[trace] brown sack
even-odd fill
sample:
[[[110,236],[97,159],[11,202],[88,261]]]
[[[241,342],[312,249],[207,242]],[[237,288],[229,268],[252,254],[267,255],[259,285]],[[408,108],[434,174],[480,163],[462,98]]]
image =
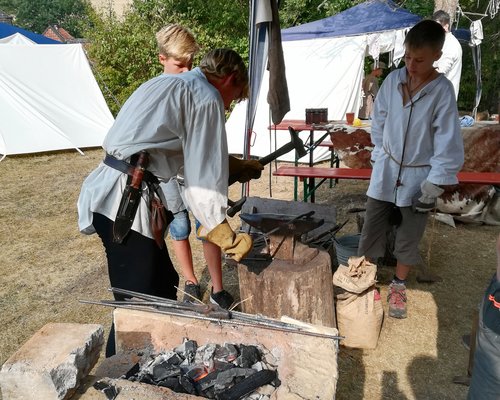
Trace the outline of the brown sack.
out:
[[[377,269],[376,265],[369,262],[364,257],[350,257],[348,260],[348,266],[340,265],[333,275],[333,285],[352,293],[361,293],[373,286],[376,282],[376,275]]]
[[[380,295],[376,288],[373,286],[361,294],[357,294],[341,291],[336,294],[336,302],[337,324],[340,335],[346,337],[339,343],[347,347],[366,349],[372,349],[376,348],[382,324],[384,312]]]

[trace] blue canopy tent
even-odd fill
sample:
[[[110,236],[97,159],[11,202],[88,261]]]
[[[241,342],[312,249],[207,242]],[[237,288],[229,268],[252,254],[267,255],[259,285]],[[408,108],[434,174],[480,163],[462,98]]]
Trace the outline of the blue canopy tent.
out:
[[[17,34],[23,35],[25,37],[38,44],[61,44],[61,43],[52,39],[46,37],[42,35],[38,34],[32,32],[9,24],[4,23],[0,23],[0,40]]]
[[[416,24],[422,18],[404,9],[397,7],[391,0],[370,0],[352,7],[336,15],[319,20],[282,30],[282,41],[314,39],[320,38],[345,37],[393,30],[397,29],[410,27]]]

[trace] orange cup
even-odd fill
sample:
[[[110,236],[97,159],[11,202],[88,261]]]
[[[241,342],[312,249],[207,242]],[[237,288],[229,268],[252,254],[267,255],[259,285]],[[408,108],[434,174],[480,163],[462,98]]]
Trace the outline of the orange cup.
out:
[[[347,113],[346,114],[346,121],[348,125],[353,125],[354,119],[355,114],[351,112]]]

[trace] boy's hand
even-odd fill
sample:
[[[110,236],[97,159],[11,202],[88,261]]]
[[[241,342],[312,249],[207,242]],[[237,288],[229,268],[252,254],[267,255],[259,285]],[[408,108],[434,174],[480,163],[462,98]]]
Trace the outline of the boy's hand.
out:
[[[444,189],[426,180],[421,183],[421,188],[412,199],[412,210],[415,212],[426,213],[433,210],[435,207],[437,198],[444,192]]]

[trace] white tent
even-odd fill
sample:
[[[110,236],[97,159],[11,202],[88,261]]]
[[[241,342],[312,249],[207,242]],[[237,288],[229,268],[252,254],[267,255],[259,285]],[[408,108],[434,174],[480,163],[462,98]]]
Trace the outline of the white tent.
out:
[[[80,148],[100,146],[113,121],[113,117],[95,80],[81,44],[38,44],[18,32],[0,39],[0,155],[2,159],[7,155],[49,151],[74,148],[81,152]]]
[[[380,53],[393,52],[394,59],[401,58],[404,36],[408,28],[414,25],[421,18],[394,6],[390,1],[378,0],[370,0],[334,16],[297,27],[282,30],[283,46],[291,110],[284,118],[305,120],[305,108],[327,108],[329,120],[343,120],[346,112],[357,112],[361,104],[361,85],[364,74],[363,70],[364,60],[368,54],[377,59]],[[257,103],[257,108],[250,148],[250,155],[262,157],[291,139],[287,131],[269,131],[270,119],[266,97],[268,86],[268,75],[266,71]],[[235,107],[226,124],[229,152],[233,154],[242,154],[244,147],[244,141],[246,102],[242,102]],[[330,158],[328,148],[317,148],[314,152],[314,162]],[[292,151],[279,160],[293,161],[295,156]],[[305,142],[310,132],[301,132],[300,136]],[[309,161],[308,155],[299,161]]]

